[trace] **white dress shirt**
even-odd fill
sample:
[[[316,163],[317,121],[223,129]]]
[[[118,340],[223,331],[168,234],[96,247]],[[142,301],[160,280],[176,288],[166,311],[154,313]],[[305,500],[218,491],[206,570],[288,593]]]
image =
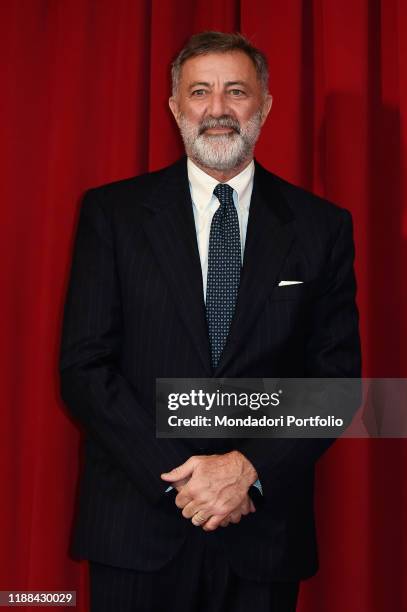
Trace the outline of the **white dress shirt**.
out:
[[[213,194],[214,188],[220,183],[202,170],[188,158],[187,163],[188,176],[194,215],[198,246],[202,270],[204,293],[204,299],[206,299],[206,291],[207,281],[209,240],[212,218],[220,204],[219,199]],[[239,223],[242,260],[243,264],[243,258],[250,204],[253,185],[254,170],[255,168],[253,159],[246,168],[226,183],[233,189],[233,199],[237,210]]]

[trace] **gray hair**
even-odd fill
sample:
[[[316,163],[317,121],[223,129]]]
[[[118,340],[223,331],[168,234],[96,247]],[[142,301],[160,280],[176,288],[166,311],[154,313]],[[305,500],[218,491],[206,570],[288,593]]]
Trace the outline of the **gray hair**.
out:
[[[262,85],[265,94],[268,92],[268,80],[269,76],[268,63],[265,54],[251,44],[247,38],[239,33],[225,33],[214,31],[207,31],[192,35],[187,43],[179,53],[173,62],[171,67],[172,87],[172,94],[176,95],[179,85],[180,76],[182,65],[190,58],[211,53],[224,53],[234,51],[241,51],[247,55],[252,61],[256,69],[258,79]]]

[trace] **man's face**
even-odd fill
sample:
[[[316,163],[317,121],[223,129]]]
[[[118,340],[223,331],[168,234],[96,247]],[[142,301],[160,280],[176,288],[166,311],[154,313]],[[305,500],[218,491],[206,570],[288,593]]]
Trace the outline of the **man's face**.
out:
[[[170,98],[169,103],[182,135],[187,155],[202,166],[219,170],[229,170],[237,168],[252,157],[254,146],[271,106],[272,99],[270,95],[265,93],[257,75],[254,64],[246,54],[240,51],[222,53],[210,53],[188,59],[182,66],[178,89],[175,96]]]

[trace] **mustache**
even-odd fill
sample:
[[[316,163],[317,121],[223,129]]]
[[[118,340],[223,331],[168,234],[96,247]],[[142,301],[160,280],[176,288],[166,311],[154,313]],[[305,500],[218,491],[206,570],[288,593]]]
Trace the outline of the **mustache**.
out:
[[[237,120],[232,117],[228,115],[224,115],[218,118],[211,117],[207,117],[203,119],[199,126],[199,135],[203,134],[207,129],[222,128],[229,128],[235,131],[240,135],[240,124]]]

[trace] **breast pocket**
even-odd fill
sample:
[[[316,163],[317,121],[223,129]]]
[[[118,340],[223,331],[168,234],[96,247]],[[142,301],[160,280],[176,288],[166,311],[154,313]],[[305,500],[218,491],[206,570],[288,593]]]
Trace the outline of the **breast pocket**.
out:
[[[280,285],[278,280],[271,293],[270,298],[271,301],[294,300],[308,299],[312,294],[312,292],[315,286],[315,281],[305,281],[300,283],[285,285]]]

